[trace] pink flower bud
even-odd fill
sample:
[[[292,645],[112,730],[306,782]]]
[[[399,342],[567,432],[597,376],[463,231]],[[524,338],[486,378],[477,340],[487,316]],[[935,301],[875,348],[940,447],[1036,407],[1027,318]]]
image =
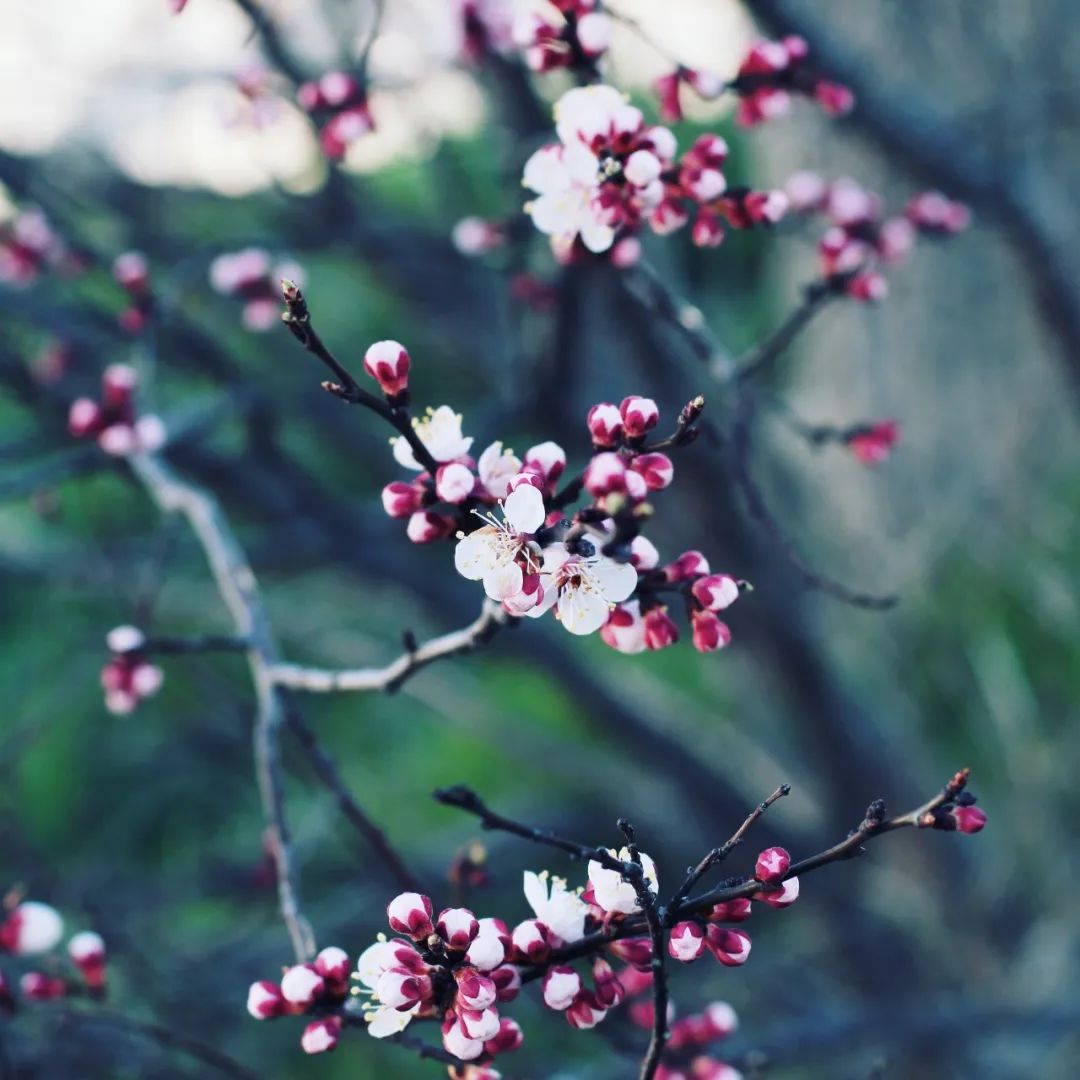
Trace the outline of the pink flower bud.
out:
[[[436,474],[436,493],[440,499],[450,503],[457,504],[463,502],[471,495],[476,483],[476,479],[471,471],[466,465],[454,462],[440,467]]]
[[[68,421],[69,433],[76,438],[83,438],[97,434],[99,429],[103,414],[101,409],[96,402],[88,398],[75,399],[69,408]]]
[[[740,592],[738,584],[734,578],[723,574],[710,574],[695,581],[691,588],[692,595],[703,607],[710,611],[721,611],[729,607],[738,599]]]
[[[814,87],[813,96],[824,111],[830,116],[839,116],[847,114],[853,109],[855,102],[855,95],[849,88],[841,84],[821,79]]]
[[[853,298],[867,302],[877,302],[885,299],[888,294],[888,284],[886,280],[881,274],[875,272],[859,273],[848,282],[846,290]]]
[[[322,994],[325,988],[325,981],[312,964],[300,964],[289,968],[283,976],[280,985],[281,992],[284,999],[292,1004],[307,1007],[314,1003]]]
[[[606,15],[596,12],[588,12],[578,19],[576,30],[578,43],[586,56],[593,58],[600,56],[609,48],[611,41],[612,27],[610,18]]]
[[[790,857],[788,852],[780,847],[771,847],[758,854],[755,866],[755,877],[760,881],[772,884],[779,884],[790,867]]]
[[[729,151],[728,145],[724,137],[711,133],[704,133],[695,140],[686,156],[695,163],[704,168],[722,169],[726,161]]]
[[[338,1016],[329,1016],[311,1022],[305,1027],[300,1040],[303,1051],[308,1054],[317,1054],[331,1051],[338,1045],[343,1020]]]
[[[606,1014],[606,1010],[602,1007],[594,994],[584,989],[566,1011],[566,1018],[571,1027],[580,1030],[590,1029],[600,1022]]]
[[[387,907],[388,922],[393,931],[407,935],[415,940],[424,940],[435,931],[432,921],[433,907],[430,898],[414,892],[406,892],[395,897]]]
[[[287,1006],[277,983],[265,980],[250,984],[247,999],[247,1012],[256,1019],[263,1020],[279,1017],[287,1012]]]
[[[969,834],[973,834],[982,830],[986,823],[987,819],[985,812],[978,807],[973,805],[955,807],[953,814],[957,830]]]
[[[314,965],[317,972],[329,983],[342,983],[348,980],[350,975],[350,962],[348,954],[342,948],[330,946],[321,950],[315,958]]]
[[[643,253],[641,242],[635,236],[625,236],[616,242],[610,250],[610,258],[612,265],[619,269],[626,269],[639,263]]]
[[[612,609],[607,622],[600,630],[601,639],[610,647],[625,654],[633,655],[645,650],[644,626],[637,600],[628,603],[617,605]]]
[[[582,981],[580,976],[573,968],[561,965],[547,969],[542,982],[543,1001],[550,1008],[557,1011],[563,1011],[569,1008],[582,989]]]
[[[638,396],[629,396],[621,402],[619,409],[625,433],[628,438],[639,438],[643,436],[657,424],[659,419],[659,411],[655,402],[651,399]]]
[[[463,1007],[473,1010],[484,1010],[495,1004],[498,997],[498,989],[492,977],[486,976],[471,968],[466,967],[455,970],[454,975],[458,989],[457,999]]]
[[[711,203],[724,193],[727,187],[727,182],[724,176],[718,169],[710,168],[684,168],[680,172],[680,182],[691,198],[700,203]]]
[[[799,895],[799,877],[791,877],[782,882],[782,887],[778,890],[762,891],[753,895],[754,900],[763,902],[775,908],[785,908],[795,902]]]
[[[753,191],[748,193],[744,200],[744,210],[751,224],[758,224],[772,225],[780,221],[787,212],[790,206],[790,201],[785,192],[778,190],[770,191]]]
[[[505,237],[498,224],[475,216],[471,216],[462,219],[455,225],[451,235],[452,243],[460,254],[472,257],[486,254],[501,245]]]
[[[562,447],[551,440],[532,447],[525,452],[523,470],[534,472],[543,480],[542,488],[551,489],[564,472],[566,464],[566,455]]]
[[[587,423],[594,446],[607,449],[617,446],[623,435],[623,423],[619,409],[612,403],[602,403],[593,406],[588,412]]]
[[[105,969],[106,951],[104,939],[94,931],[83,931],[72,937],[67,946],[68,955],[79,970],[88,988],[92,990],[100,990],[105,985]]]
[[[503,965],[491,971],[489,976],[496,987],[499,1002],[510,1002],[517,996],[523,983],[520,971],[512,965]]]
[[[63,921],[56,909],[46,904],[34,901],[24,901],[16,906],[7,919],[0,927],[0,950],[19,955],[32,955],[47,952],[57,945],[63,935]]]
[[[643,617],[645,642],[647,650],[659,650],[673,645],[678,641],[679,635],[678,627],[668,615],[665,606],[650,608]]]
[[[745,898],[740,898],[719,903],[713,906],[706,917],[711,921],[718,922],[738,922],[745,921],[752,913],[752,906],[750,900]]]
[[[679,98],[679,91],[681,82],[680,73],[676,71],[662,75],[653,82],[653,88],[658,100],[658,108],[660,116],[665,122],[674,123],[682,119],[683,114]]]
[[[442,1031],[444,1048],[460,1060],[469,1061],[479,1057],[484,1051],[484,1045],[482,1041],[469,1038],[461,1028],[456,1016],[450,1014],[443,1023]]]
[[[469,964],[483,972],[491,971],[503,963],[510,943],[509,934],[499,932],[489,926],[497,920],[480,920],[480,931],[469,947],[466,958]]]
[[[20,979],[19,986],[22,996],[33,1001],[47,1001],[56,1000],[67,996],[69,989],[68,984],[61,978],[51,976],[41,972],[31,971],[23,974]]]
[[[650,939],[646,937],[638,937],[634,938],[626,938],[611,942],[607,947],[609,952],[633,967],[644,971],[650,968],[652,957],[652,947]]]
[[[436,925],[437,932],[444,940],[449,948],[456,951],[465,951],[479,932],[479,923],[472,911],[464,908],[447,908],[440,913]]]
[[[751,939],[744,931],[726,929],[711,921],[707,925],[705,935],[705,944],[714,957],[724,966],[741,966],[748,959],[751,947]]]
[[[715,613],[705,610],[692,610],[691,615],[692,643],[699,652],[710,653],[725,648],[731,641],[731,629]]]
[[[616,975],[610,964],[603,957],[597,956],[594,961],[592,968],[592,974],[597,1002],[603,1009],[610,1009],[621,1003],[627,997],[627,992],[620,977]]]
[[[409,517],[406,529],[407,536],[413,543],[420,544],[430,543],[443,539],[452,534],[454,527],[453,518],[430,511],[416,511]]]
[[[484,1050],[489,1054],[493,1056],[518,1049],[523,1043],[523,1034],[520,1025],[511,1018],[503,1017],[500,1021],[499,1030],[493,1037],[485,1041]]]
[[[332,70],[323,74],[318,81],[318,90],[322,100],[328,107],[340,107],[344,105],[357,93],[358,87],[356,81],[349,74],[336,70]]]
[[[422,492],[416,485],[398,481],[387,484],[382,490],[382,502],[385,512],[392,518],[401,518],[409,516],[420,509],[422,497]]]
[[[597,498],[626,490],[626,467],[619,455],[612,452],[604,452],[594,456],[584,472],[584,487],[592,495]]]
[[[718,247],[723,241],[725,235],[723,226],[717,214],[703,208],[698,213],[691,228],[691,240],[697,247]]]
[[[850,452],[863,464],[872,465],[880,463],[887,459],[899,441],[900,435],[899,424],[893,420],[885,420],[853,431],[846,437],[846,445]]]
[[[729,1037],[738,1027],[738,1019],[735,1010],[727,1003],[718,1001],[707,1005],[703,1015],[711,1030],[711,1038],[718,1039]]]
[[[668,952],[671,957],[683,963],[689,963],[699,958],[705,950],[705,932],[700,924],[692,921],[684,921],[677,924],[671,931],[668,944]]]
[[[681,554],[678,558],[664,568],[665,578],[670,582],[676,582],[690,580],[710,573],[708,561],[700,551],[691,550]]]
[[[401,1011],[407,1011],[424,999],[430,991],[430,980],[399,968],[391,968],[382,972],[376,984],[376,993],[379,1001],[388,1007]]]
[[[121,254],[115,259],[112,268],[113,277],[122,288],[132,293],[142,292],[147,283],[149,274],[147,261],[140,252],[130,251]]]
[[[398,397],[407,389],[410,360],[408,352],[398,341],[384,340],[372,344],[366,351],[363,363],[365,372],[378,382],[384,394],[391,399]]]
[[[128,405],[138,381],[137,371],[131,365],[116,363],[108,366],[102,375],[103,402],[107,407],[114,408],[124,407]]]
[[[522,921],[514,930],[511,937],[514,954],[519,958],[533,964],[542,963],[550,953],[550,944],[547,929],[542,923],[534,919]]]
[[[458,1016],[460,1025],[467,1038],[486,1041],[497,1035],[500,1027],[500,1019],[497,1009],[489,1008],[482,1010],[474,1010],[458,1008]]]
[[[637,456],[631,463],[631,469],[643,477],[649,490],[661,490],[669,486],[673,479],[674,467],[669,457],[662,453],[647,453]]]

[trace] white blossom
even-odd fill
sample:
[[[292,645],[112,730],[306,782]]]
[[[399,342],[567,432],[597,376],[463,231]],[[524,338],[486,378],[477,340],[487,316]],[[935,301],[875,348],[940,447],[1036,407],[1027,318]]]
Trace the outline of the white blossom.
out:
[[[442,463],[455,461],[467,454],[472,445],[473,439],[462,435],[462,415],[454,412],[450,406],[444,405],[434,409],[428,409],[423,418],[414,418],[412,423],[417,436],[436,461]],[[403,436],[391,440],[395,460],[404,467],[421,472],[425,468],[416,459],[412,448]]]
[[[596,904],[608,913],[631,914],[640,911],[637,895],[632,884],[624,879],[617,870],[607,868],[597,861],[590,861],[588,865],[588,876],[591,883]],[[640,858],[649,890],[655,895],[658,890],[658,883],[654,861],[647,855],[641,853]],[[624,847],[617,853],[609,848],[609,854],[624,862],[630,861],[631,856],[628,848]]]
[[[584,937],[584,923],[589,909],[577,891],[569,891],[565,879],[549,876],[546,870],[538,874],[527,870],[524,874],[524,894],[537,919],[566,943],[573,943]]]
[[[565,629],[577,635],[587,635],[599,630],[606,622],[614,604],[627,599],[637,586],[637,572],[631,565],[617,562],[597,553],[587,556],[569,554],[563,546],[545,548],[540,580],[545,595],[538,606],[526,614],[536,618],[554,606],[558,617]]]

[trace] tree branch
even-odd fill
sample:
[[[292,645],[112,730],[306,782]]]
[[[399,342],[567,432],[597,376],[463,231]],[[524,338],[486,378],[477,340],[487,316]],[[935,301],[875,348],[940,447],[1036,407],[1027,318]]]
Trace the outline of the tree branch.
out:
[[[394,661],[384,667],[334,670],[279,663],[270,668],[270,678],[277,686],[310,693],[323,693],[369,691],[395,691],[420,669],[440,659],[460,655],[476,649],[490,640],[509,620],[500,605],[485,599],[481,613],[473,622],[462,628],[437,637],[417,647],[410,648]]]

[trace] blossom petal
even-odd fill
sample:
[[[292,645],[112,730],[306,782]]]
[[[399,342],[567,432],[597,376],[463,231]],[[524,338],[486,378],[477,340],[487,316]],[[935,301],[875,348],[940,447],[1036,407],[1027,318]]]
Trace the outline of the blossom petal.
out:
[[[383,1038],[398,1034],[405,1029],[411,1020],[415,1012],[419,1007],[419,1003],[410,1011],[400,1011],[384,1006],[379,1008],[374,1014],[368,1024],[368,1034],[376,1038]]]
[[[459,540],[455,548],[455,566],[459,574],[470,580],[480,580],[499,566],[498,532],[493,527],[485,526]]]
[[[493,568],[484,574],[483,578],[486,595],[493,600],[500,601],[520,593],[522,589],[524,576],[521,568],[516,562],[510,561]]]
[[[576,635],[587,635],[599,630],[608,619],[611,606],[603,593],[587,587],[566,587],[560,593],[557,608],[559,617],[565,629]]]
[[[591,566],[592,574],[608,601],[619,602],[627,599],[637,587],[638,577],[636,569],[629,564],[602,557]]]
[[[543,496],[539,489],[529,484],[522,484],[507,497],[503,505],[503,509],[506,520],[513,529],[521,533],[534,533],[543,523],[546,517]]]

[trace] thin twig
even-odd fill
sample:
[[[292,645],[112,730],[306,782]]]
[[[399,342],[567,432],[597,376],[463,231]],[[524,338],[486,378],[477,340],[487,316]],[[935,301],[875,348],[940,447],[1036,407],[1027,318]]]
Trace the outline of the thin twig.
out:
[[[665,924],[671,926],[674,922],[673,912],[677,912],[696,884],[707,872],[724,861],[737,846],[741,844],[745,835],[752,826],[772,804],[790,793],[790,785],[783,784],[753,810],[731,837],[720,846],[707,853],[694,868],[690,870],[686,878],[664,913]]]
[[[461,629],[444,634],[405,652],[390,664],[377,668],[331,670],[290,664],[275,664],[269,675],[276,685],[294,690],[312,693],[371,691],[394,691],[400,688],[408,678],[424,667],[438,660],[472,651],[489,641],[507,622],[507,617],[501,606],[485,599],[481,613],[474,621]]]
[[[290,81],[295,87],[305,81],[305,74],[286,48],[276,25],[257,0],[234,0],[234,2],[251,20],[262,47],[268,58]]]

